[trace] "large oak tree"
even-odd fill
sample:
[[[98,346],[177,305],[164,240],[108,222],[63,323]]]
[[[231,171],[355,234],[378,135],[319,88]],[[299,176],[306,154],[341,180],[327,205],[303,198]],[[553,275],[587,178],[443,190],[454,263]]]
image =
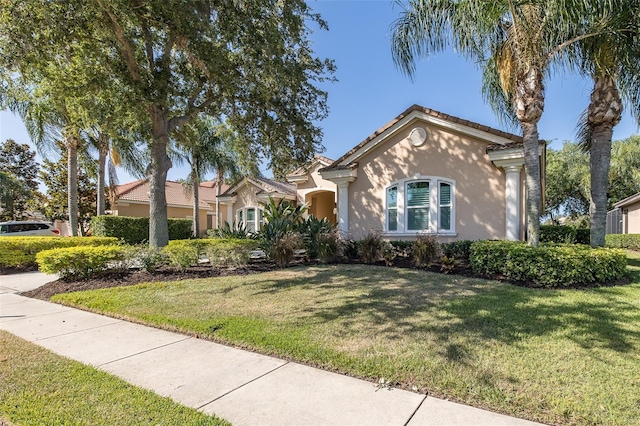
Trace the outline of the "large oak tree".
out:
[[[91,82],[91,87],[100,90],[100,85],[116,79],[127,95],[127,104],[122,110],[138,119],[150,153],[150,163],[147,168],[150,185],[150,230],[149,241],[152,246],[165,246],[168,240],[165,186],[167,171],[173,166],[167,153],[173,131],[200,114],[226,119],[238,134],[247,155],[268,159],[273,168],[278,169],[293,161],[303,162],[320,149],[321,131],[314,123],[327,116],[326,93],[315,86],[334,70],[332,62],[315,57],[308,39],[310,23],[326,29],[325,23],[300,0],[262,0],[247,2],[232,0],[211,1],[203,0],[72,0],[62,3],[33,0],[3,0],[2,20],[11,19],[22,31],[2,33],[2,41],[31,36],[28,27],[42,32],[35,36],[46,38],[55,49],[59,40],[51,35],[64,26],[64,39],[89,47],[88,59],[99,58],[105,77]],[[59,23],[51,31],[41,27],[43,20]],[[29,46],[22,40],[15,40],[28,50]],[[56,55],[45,52],[44,58]]]

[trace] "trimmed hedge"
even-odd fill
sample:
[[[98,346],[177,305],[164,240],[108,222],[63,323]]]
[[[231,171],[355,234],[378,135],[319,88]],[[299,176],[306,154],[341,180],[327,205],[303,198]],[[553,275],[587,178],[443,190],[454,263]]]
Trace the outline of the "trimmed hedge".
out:
[[[134,245],[142,243],[147,241],[149,237],[149,217],[137,217],[115,216],[102,215],[91,218],[91,228],[93,236],[102,236],[115,237],[124,241],[128,244]],[[184,219],[168,218],[169,240],[178,240],[190,238],[192,233],[192,219]]]
[[[39,268],[42,272],[50,274],[59,274],[62,279],[71,277],[78,278],[86,278],[103,273],[110,269],[122,269],[126,268],[126,259],[131,247],[121,246],[78,246],[59,249],[52,249],[39,252],[36,256]]]
[[[491,276],[502,276],[512,281],[523,282],[533,286],[542,287],[563,287],[601,284],[622,278],[627,274],[626,256],[624,251],[600,248],[596,249],[582,245],[546,245],[535,248],[528,246],[524,243],[511,241],[480,241],[472,244],[471,249],[470,262],[474,272]]]
[[[540,242],[545,243],[570,244],[590,244],[590,229],[580,228],[576,228],[571,226],[553,225],[544,225],[540,227]]]
[[[51,237],[27,236],[25,237],[4,237],[0,238],[0,270],[8,268],[35,268],[37,265],[36,258],[36,254],[44,250],[80,246],[92,246],[113,245],[118,243],[117,238],[109,237]]]
[[[632,250],[640,250],[640,234],[609,234],[605,236],[605,243],[607,247],[614,248],[620,248]]]
[[[168,245],[162,249],[162,253],[168,258],[170,265],[181,270],[186,270],[189,266],[197,264],[199,259],[204,255],[208,257],[212,267],[221,266],[239,266],[246,265],[249,261],[250,252],[258,248],[259,242],[255,240],[247,239],[194,239],[192,240],[178,240],[170,241]]]

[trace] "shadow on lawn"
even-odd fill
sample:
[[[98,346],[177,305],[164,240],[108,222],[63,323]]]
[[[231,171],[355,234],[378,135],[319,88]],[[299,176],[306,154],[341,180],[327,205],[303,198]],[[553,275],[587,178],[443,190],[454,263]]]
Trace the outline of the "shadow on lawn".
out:
[[[517,344],[536,336],[559,334],[585,348],[604,348],[623,353],[637,352],[636,344],[640,339],[640,332],[623,327],[624,323],[640,323],[640,314],[637,306],[625,301],[618,287],[584,291],[568,290],[534,290],[496,282],[416,272],[391,272],[386,268],[365,267],[349,272],[337,270],[309,274],[302,279],[280,281],[266,291],[274,291],[289,286],[310,286],[316,289],[314,293],[318,303],[310,304],[303,309],[315,322],[338,322],[346,331],[374,333],[391,340],[404,338],[407,333],[430,333],[443,345],[443,357],[460,362],[467,356],[465,347],[451,341],[451,337],[463,335],[478,341],[490,340],[508,344]],[[319,303],[330,298],[333,303]]]

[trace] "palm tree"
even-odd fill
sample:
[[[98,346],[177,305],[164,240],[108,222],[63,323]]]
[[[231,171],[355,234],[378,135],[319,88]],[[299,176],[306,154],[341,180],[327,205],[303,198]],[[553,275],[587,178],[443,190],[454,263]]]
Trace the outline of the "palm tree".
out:
[[[625,99],[636,119],[640,121],[640,65],[640,49],[638,37],[640,33],[640,3],[636,0],[614,2],[614,10],[606,10],[600,1],[586,2],[589,19],[595,21],[608,21],[610,27],[623,29],[621,31],[611,32],[582,40],[576,44],[574,52],[580,71],[593,79],[593,87],[590,98],[590,103],[582,117],[578,129],[579,144],[590,153],[590,241],[592,248],[605,246],[606,216],[608,204],[608,187],[611,156],[611,144],[614,127],[620,122],[623,110],[623,103],[621,97]]]
[[[468,58],[482,65],[485,82],[484,93],[499,116],[514,119],[520,124],[523,138],[527,199],[528,245],[537,246],[539,241],[539,218],[541,214],[541,191],[538,124],[544,109],[544,80],[556,55],[575,41],[579,40],[585,35],[577,35],[572,20],[567,19],[567,13],[572,10],[572,0],[542,0],[515,3],[511,0],[488,2],[480,0],[410,0],[398,19],[392,25],[392,51],[394,63],[411,78],[415,74],[417,58],[427,56],[451,46]]]
[[[241,174],[235,149],[230,139],[224,137],[222,125],[209,118],[199,118],[179,129],[176,139],[176,147],[181,158],[189,164],[190,170],[188,178],[185,182],[185,189],[193,195],[193,224],[192,229],[194,238],[199,236],[199,186],[204,176],[209,172],[216,172],[217,195],[220,195],[220,188],[224,181],[225,176],[236,178]],[[217,224],[219,226],[219,206],[216,202]]]

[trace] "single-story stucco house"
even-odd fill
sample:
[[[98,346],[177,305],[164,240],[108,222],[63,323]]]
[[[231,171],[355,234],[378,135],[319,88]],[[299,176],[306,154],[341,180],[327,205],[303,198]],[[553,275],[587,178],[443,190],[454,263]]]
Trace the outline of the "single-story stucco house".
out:
[[[526,219],[523,146],[521,136],[502,131],[420,106],[413,105],[346,153],[330,165],[319,169],[320,177],[337,185],[337,209],[339,230],[355,239],[360,239],[372,231],[379,231],[386,239],[408,239],[420,234],[436,235],[442,240],[525,239]],[[545,144],[540,144],[541,169],[544,178]]]
[[[146,178],[125,184],[116,186],[116,201],[111,210],[111,214],[122,216],[149,217],[149,183]],[[224,206],[220,206],[216,199],[218,193],[224,192],[229,186],[222,184],[219,192],[215,181],[202,182],[199,187],[199,227],[203,234],[208,229],[216,228],[218,222],[217,218],[218,212],[217,208],[219,206],[223,224],[226,213]],[[184,218],[193,219],[193,196],[186,191],[182,183],[173,181],[166,181],[165,192],[167,203],[167,213],[169,218]]]
[[[296,205],[305,205],[309,208],[304,215],[313,215],[320,219],[325,218],[329,219],[332,223],[336,223],[335,205],[336,195],[336,185],[332,182],[323,179],[317,171],[321,168],[330,165],[333,161],[317,154],[309,163],[299,168],[287,176],[287,182],[281,182],[261,177],[245,177],[229,187],[224,193],[218,196],[219,202],[226,207],[226,222],[231,223],[241,223],[245,225],[248,231],[252,232],[260,228],[260,224],[263,223],[263,206],[271,197],[277,201],[286,200]]]
[[[614,207],[617,214],[616,216],[619,221],[617,228],[618,232],[624,234],[640,234],[640,193],[637,193],[614,204]]]

